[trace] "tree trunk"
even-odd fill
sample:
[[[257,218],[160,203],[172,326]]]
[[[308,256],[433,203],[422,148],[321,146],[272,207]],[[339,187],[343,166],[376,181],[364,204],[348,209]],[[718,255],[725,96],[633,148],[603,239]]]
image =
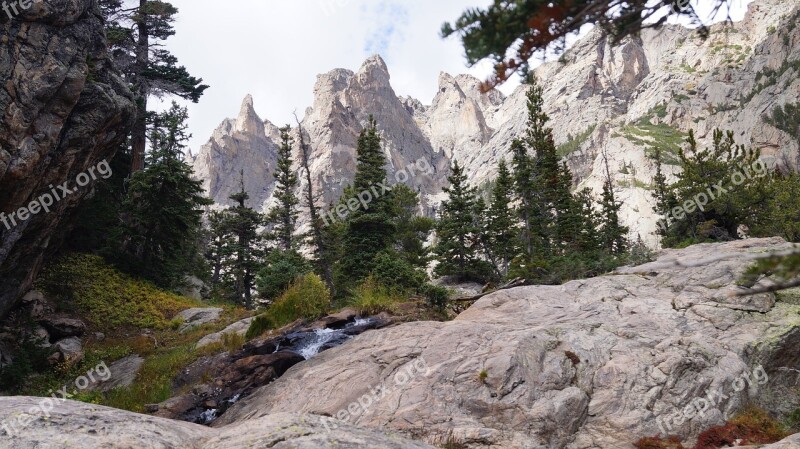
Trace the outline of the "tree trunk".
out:
[[[145,20],[148,0],[140,0],[139,5],[139,15],[141,17],[137,20],[138,38],[136,52],[137,80],[135,80],[134,93],[136,95],[137,111],[137,118],[132,131],[132,157],[131,174],[144,169],[146,142],[147,125],[146,121],[149,90],[143,74],[147,69],[149,58],[149,30]]]

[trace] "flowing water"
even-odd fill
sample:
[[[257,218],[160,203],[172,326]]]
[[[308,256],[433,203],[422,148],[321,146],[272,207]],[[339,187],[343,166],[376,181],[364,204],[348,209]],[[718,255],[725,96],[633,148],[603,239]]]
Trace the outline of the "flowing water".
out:
[[[306,332],[297,332],[286,335],[282,340],[277,343],[274,352],[283,351],[290,351],[298,354],[307,360],[323,351],[340,345],[353,338],[367,329],[376,322],[376,318],[358,318],[339,329],[327,328]],[[241,394],[237,394],[225,401],[225,406],[220,409],[216,408],[204,410],[199,413],[188,416],[186,420],[208,425],[218,418],[221,413],[240,399]]]

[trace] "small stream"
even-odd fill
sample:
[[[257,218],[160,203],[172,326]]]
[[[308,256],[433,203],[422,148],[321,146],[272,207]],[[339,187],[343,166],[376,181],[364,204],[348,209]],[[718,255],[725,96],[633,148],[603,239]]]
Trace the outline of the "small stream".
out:
[[[292,352],[299,355],[308,360],[325,350],[338,346],[353,338],[363,332],[374,327],[378,319],[371,317],[366,318],[357,318],[338,328],[326,328],[310,331],[290,333],[284,336],[276,343],[275,348],[271,353],[284,352]],[[209,425],[243,396],[240,392],[221,402],[221,407],[208,409],[194,409],[185,416],[185,420],[200,424]]]
[[[279,347],[275,350],[288,350],[299,354],[307,360],[316,355],[320,352],[342,344],[356,335],[352,330],[364,328],[373,323],[373,318],[358,318],[339,329],[326,328],[316,330],[312,332],[300,332],[288,334],[282,342],[288,342],[288,346],[284,347]]]

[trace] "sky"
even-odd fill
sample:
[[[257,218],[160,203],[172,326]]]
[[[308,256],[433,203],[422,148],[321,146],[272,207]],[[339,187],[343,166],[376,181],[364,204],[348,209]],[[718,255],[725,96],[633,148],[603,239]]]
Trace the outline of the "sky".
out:
[[[195,154],[224,118],[237,116],[243,97],[253,94],[255,108],[260,117],[280,126],[295,122],[291,114],[296,111],[301,118],[313,100],[313,88],[317,75],[339,67],[356,71],[369,56],[379,53],[385,60],[390,72],[392,85],[398,95],[410,95],[428,105],[436,94],[439,73],[443,71],[453,74],[470,73],[484,80],[491,71],[491,64],[485,61],[473,67],[467,67],[463,49],[457,38],[443,39],[438,34],[443,22],[455,20],[466,8],[488,6],[491,0],[228,0],[170,0],[180,11],[175,25],[176,35],[167,40],[166,46],[193,75],[201,78],[210,86],[198,104],[189,104],[191,141],[190,149]],[[734,20],[741,18],[750,0],[732,0]],[[519,83],[513,80],[500,88],[509,94]],[[695,0],[700,11],[708,11],[708,0]]]

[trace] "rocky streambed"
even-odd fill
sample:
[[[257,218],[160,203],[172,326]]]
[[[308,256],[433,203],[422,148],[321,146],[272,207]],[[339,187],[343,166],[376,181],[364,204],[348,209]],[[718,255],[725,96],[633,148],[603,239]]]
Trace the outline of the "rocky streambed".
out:
[[[158,416],[208,425],[225,413],[227,409],[256,389],[276,380],[292,367],[322,352],[342,344],[365,331],[384,327],[391,323],[389,316],[379,316],[362,318],[350,309],[337,314],[328,316],[310,324],[294,323],[279,331],[278,335],[254,340],[235,353],[225,352],[211,356],[203,357],[185,369],[175,381],[176,390],[189,388],[189,392],[170,399],[163,403],[149,406],[149,411]]]

